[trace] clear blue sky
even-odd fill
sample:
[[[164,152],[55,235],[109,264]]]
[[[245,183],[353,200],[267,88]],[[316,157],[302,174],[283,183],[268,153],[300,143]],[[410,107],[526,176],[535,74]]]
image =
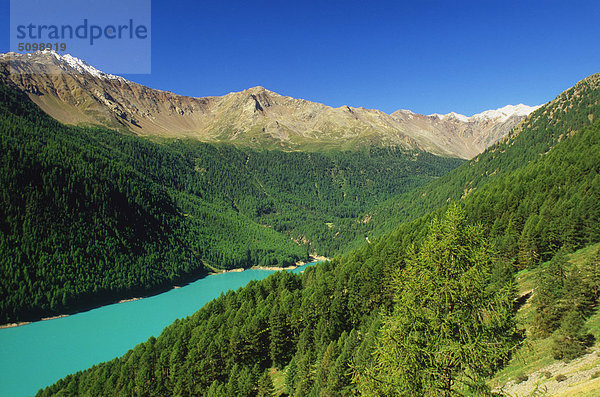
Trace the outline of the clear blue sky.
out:
[[[148,75],[126,75],[129,79],[152,87],[192,96],[220,95],[258,85],[285,95],[321,102],[331,106],[347,105],[381,109],[386,112],[407,108],[419,113],[445,113],[453,111],[469,115],[488,109],[519,103],[534,105],[547,102],[582,78],[600,71],[600,1],[488,1],[327,1],[254,1],[152,0],[152,73]],[[0,37],[0,52],[9,51],[8,22],[9,0],[2,0],[0,22],[4,28]]]

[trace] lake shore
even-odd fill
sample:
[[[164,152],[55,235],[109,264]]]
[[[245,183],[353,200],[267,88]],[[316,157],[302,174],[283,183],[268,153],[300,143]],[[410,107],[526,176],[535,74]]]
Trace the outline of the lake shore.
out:
[[[299,261],[292,265],[286,267],[272,266],[252,266],[248,268],[239,268],[224,270],[213,268],[213,271],[208,275],[222,274],[232,272],[242,272],[246,270],[267,270],[274,271],[289,270],[293,270],[301,266],[314,262],[328,261],[332,259],[319,255],[311,256],[307,261]]]
[[[292,270],[309,263],[331,260],[329,258],[322,256],[316,255],[309,257],[308,261],[298,261],[293,265],[286,267],[264,266],[253,266],[249,268],[238,268],[226,270],[221,270],[213,269],[213,271],[207,275],[214,275],[235,272],[242,272],[246,270],[269,270],[273,271]],[[67,317],[72,314],[75,314],[87,311],[86,309],[69,314],[63,314],[49,317],[45,317],[38,320],[32,321],[16,322],[14,323],[0,324],[0,330],[3,329],[12,328],[30,324],[34,322],[45,321]],[[144,296],[124,299],[104,305],[89,309],[88,310],[110,305],[130,302],[140,300],[153,295]],[[182,287],[182,285],[175,285],[170,289],[177,289]],[[168,290],[163,292],[167,292]]]
[[[213,270],[207,275],[215,275],[227,273],[236,272],[242,272],[247,269],[241,268],[236,268],[232,269],[224,270],[213,268]]]
[[[328,261],[331,259],[326,257],[317,255],[315,256],[310,256],[308,261],[299,261],[292,265],[287,267],[267,266],[253,266],[249,269],[262,270],[270,270],[275,271],[288,270],[292,270],[309,263],[316,262]]]
[[[12,328],[30,324],[33,322],[31,321],[27,322],[21,322],[11,323],[0,325],[0,329]],[[39,320],[37,321],[45,321],[52,320],[60,318],[68,317],[70,315],[66,314],[62,314],[56,316],[46,317]]]
[[[124,299],[117,302],[115,303],[123,303],[135,301],[145,298],[143,297],[133,297],[135,298]]]

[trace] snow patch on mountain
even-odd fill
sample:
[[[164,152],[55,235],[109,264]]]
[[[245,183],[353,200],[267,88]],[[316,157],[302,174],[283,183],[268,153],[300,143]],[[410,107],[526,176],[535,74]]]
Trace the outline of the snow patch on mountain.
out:
[[[49,54],[54,56],[60,63],[65,64],[72,68],[81,73],[87,73],[92,75],[98,78],[104,78],[114,80],[119,80],[126,81],[122,77],[110,74],[105,73],[93,67],[86,62],[80,59],[69,54],[62,55],[52,50],[46,50],[39,52],[42,54]]]
[[[439,113],[432,114],[427,116],[431,117],[435,117],[441,120],[447,120],[452,119],[457,120],[463,122],[468,122],[470,118],[464,115],[453,112],[451,112],[447,114],[437,114]]]
[[[441,120],[457,120],[463,122],[476,122],[488,120],[503,122],[514,116],[526,116],[537,109],[542,105],[534,106],[529,106],[522,104],[516,105],[507,105],[499,109],[489,110],[476,114],[470,117],[453,112],[446,114],[441,114],[435,113],[428,116],[431,117],[435,117]]]
[[[492,120],[500,119],[500,121],[505,121],[509,118],[515,116],[526,116],[540,107],[542,105],[536,106],[529,106],[522,104],[516,105],[508,105],[498,109],[492,110],[488,110],[477,114],[471,117],[473,120],[494,119]]]

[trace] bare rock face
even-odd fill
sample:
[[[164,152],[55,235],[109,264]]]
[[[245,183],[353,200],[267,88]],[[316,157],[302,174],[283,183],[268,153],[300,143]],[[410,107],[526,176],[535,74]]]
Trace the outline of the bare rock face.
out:
[[[434,114],[426,116],[413,113],[407,110],[400,110],[392,113],[404,129],[412,131],[428,131],[436,138],[430,145],[445,147],[460,157],[469,159],[484,151],[488,147],[505,137],[510,130],[522,121],[532,112],[541,106],[532,107],[520,104],[515,106],[511,105],[495,110],[489,110],[470,117],[454,113],[444,115]]]
[[[226,142],[245,146],[291,150],[354,149],[365,146],[394,147],[423,150],[439,155],[472,158],[503,137],[532,111],[536,109],[525,105],[509,106],[468,117],[452,113],[445,115],[419,115],[406,110],[400,110],[390,115],[378,110],[348,107],[333,108],[322,104],[280,95],[259,86],[218,97],[193,98],[146,87],[117,76],[104,73],[76,58],[49,51],[30,54],[0,53],[0,79],[5,83],[26,92],[37,105],[52,117],[66,124],[97,124],[145,136],[186,137],[211,142]]]

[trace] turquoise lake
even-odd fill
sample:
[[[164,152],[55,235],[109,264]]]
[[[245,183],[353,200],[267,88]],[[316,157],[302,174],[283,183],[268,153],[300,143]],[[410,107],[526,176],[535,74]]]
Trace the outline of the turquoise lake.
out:
[[[49,385],[69,374],[122,355],[135,346],[153,336],[158,337],[162,330],[176,319],[187,317],[201,308],[204,304],[228,290],[234,290],[245,285],[251,280],[262,279],[275,272],[267,270],[247,270],[242,272],[234,272],[212,275],[180,288],[171,290],[162,294],[138,300],[110,305],[58,319],[36,322],[18,327],[4,329],[0,329],[0,396],[6,397],[34,395],[39,389]],[[300,272],[314,262],[297,268],[292,272]]]

